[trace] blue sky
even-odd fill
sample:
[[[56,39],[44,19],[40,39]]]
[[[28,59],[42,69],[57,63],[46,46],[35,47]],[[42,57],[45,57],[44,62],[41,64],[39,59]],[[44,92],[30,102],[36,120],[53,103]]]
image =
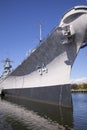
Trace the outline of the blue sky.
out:
[[[87,1],[85,0],[0,0],[0,73],[4,72],[3,71],[3,65],[2,60],[7,58],[8,57],[13,61],[12,66],[13,64],[13,68],[14,68],[18,65],[25,59],[26,55],[27,52],[31,49],[37,46],[39,42],[39,23],[41,22],[43,26],[42,31],[42,37],[45,38],[50,31],[59,23],[61,19],[63,14],[69,9],[77,5],[87,5]],[[71,75],[71,79],[76,78],[87,77],[87,69],[86,71],[87,65],[87,48],[83,48],[85,49],[82,49],[77,57],[77,58],[72,69]]]

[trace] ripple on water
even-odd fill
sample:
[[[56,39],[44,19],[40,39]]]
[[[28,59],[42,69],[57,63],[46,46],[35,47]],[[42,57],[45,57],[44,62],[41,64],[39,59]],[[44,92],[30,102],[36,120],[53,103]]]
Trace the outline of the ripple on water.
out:
[[[75,94],[72,94],[73,102],[73,111],[74,125],[75,130],[87,130],[87,94],[79,93]]]
[[[37,114],[37,112],[35,112],[32,110],[28,110],[24,107],[18,106],[20,105],[12,104],[9,102],[3,100],[3,101],[0,102],[0,120],[2,125],[0,127],[5,129],[6,127],[6,130],[14,130],[12,129],[16,127],[16,130],[28,130],[26,129],[33,130],[65,130],[65,127],[67,127],[68,129],[66,130],[70,130],[69,128],[67,124],[67,126],[63,127],[65,126],[59,124],[58,122],[54,121],[53,121],[49,118],[47,117],[45,118]]]

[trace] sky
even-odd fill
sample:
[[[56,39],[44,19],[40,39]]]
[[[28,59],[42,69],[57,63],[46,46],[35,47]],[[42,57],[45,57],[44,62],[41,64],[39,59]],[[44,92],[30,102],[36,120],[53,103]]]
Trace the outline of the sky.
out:
[[[0,0],[0,75],[3,71],[3,67],[4,63],[3,62],[7,57],[11,59],[12,63],[13,69],[19,65],[26,57],[27,52],[31,49],[36,47],[39,43],[39,24],[42,23],[42,38],[45,38],[53,29],[57,25],[58,25],[64,13],[66,12],[73,7],[79,5],[87,5],[87,1],[85,0]],[[83,77],[87,77],[87,48],[83,48],[85,49],[81,49],[76,59],[72,69],[71,75],[71,79],[81,78]]]

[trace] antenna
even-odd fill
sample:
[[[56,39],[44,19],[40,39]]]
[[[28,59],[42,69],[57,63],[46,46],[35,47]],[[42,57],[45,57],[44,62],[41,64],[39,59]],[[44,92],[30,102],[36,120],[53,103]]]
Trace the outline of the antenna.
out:
[[[4,72],[2,73],[2,77],[4,77],[8,75],[9,74],[10,74],[12,66],[11,63],[12,61],[8,58],[4,59],[6,60],[2,60],[2,63],[4,63]]]
[[[42,23],[40,23],[40,43],[42,40]]]

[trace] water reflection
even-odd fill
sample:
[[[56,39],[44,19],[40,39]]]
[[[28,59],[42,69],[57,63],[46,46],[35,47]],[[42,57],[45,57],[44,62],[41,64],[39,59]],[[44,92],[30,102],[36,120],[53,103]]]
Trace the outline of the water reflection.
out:
[[[51,105],[47,105],[45,104],[32,102],[25,100],[12,99],[8,98],[8,99],[0,101],[0,124],[1,124],[0,128],[2,128],[2,130],[35,130],[72,130],[73,128],[73,124],[72,109],[67,109]]]

